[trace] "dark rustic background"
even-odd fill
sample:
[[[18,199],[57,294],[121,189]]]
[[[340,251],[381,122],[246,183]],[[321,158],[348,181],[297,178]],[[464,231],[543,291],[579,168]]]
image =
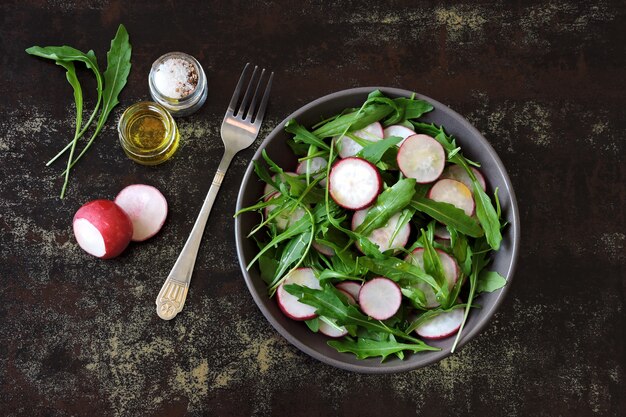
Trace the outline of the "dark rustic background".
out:
[[[4,2],[0,7],[0,298],[0,414],[6,416],[163,416],[200,415],[231,416],[362,416],[385,415],[614,416],[626,414],[624,329],[625,259],[625,42],[626,8],[623,1],[515,1],[293,2],[231,1],[143,2],[57,0]],[[154,311],[154,299],[190,229],[221,155],[219,125],[239,73],[247,60],[277,72],[262,137],[294,109],[324,94],[355,86],[382,85],[411,89],[438,99],[464,115],[486,136],[504,161],[516,189],[521,212],[523,253],[507,299],[486,330],[457,354],[427,368],[399,375],[373,376],[348,373],[317,362],[288,344],[263,318],[246,289],[235,255],[232,214],[239,185],[253,148],[239,155],[229,171],[209,223],[185,309],[172,323],[159,320]],[[83,50],[94,49],[103,68],[107,49],[119,23],[125,23],[133,44],[132,71],[119,105],[92,150],[73,172],[67,198],[59,200],[61,163],[45,168],[44,164],[72,135],[72,93],[59,66],[25,54],[28,46],[69,44]],[[171,161],[154,169],[137,165],[123,155],[114,126],[123,108],[148,96],[147,76],[152,61],[162,54],[177,49],[197,56],[208,74],[209,98],[199,113],[179,121],[183,145]],[[170,216],[160,235],[142,244],[134,244],[118,259],[103,261],[87,256],[77,245],[70,229],[74,211],[87,200],[114,197],[123,186],[139,182],[157,185],[169,200]],[[88,71],[79,71],[91,109],[95,86]]]

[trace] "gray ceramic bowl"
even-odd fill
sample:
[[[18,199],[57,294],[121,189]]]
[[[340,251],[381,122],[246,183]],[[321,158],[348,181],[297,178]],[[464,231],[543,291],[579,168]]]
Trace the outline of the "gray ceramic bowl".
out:
[[[498,187],[504,218],[510,225],[505,229],[501,248],[494,256],[490,269],[497,271],[507,278],[509,284],[502,289],[488,294],[481,294],[475,301],[483,307],[471,311],[458,348],[476,336],[492,317],[504,297],[514,273],[518,252],[520,231],[518,209],[512,185],[502,163],[494,150],[480,133],[462,117],[444,105],[428,97],[417,94],[418,98],[426,100],[434,106],[434,110],[421,120],[445,126],[447,132],[455,136],[464,153],[468,158],[481,162],[483,173],[488,181],[490,191]],[[336,367],[352,371],[368,373],[388,373],[412,370],[438,361],[449,355],[454,337],[438,341],[429,341],[429,344],[440,347],[442,351],[407,354],[403,361],[391,356],[382,364],[379,357],[359,361],[350,353],[339,353],[326,344],[328,337],[311,332],[304,323],[291,320],[280,311],[275,300],[268,298],[266,287],[256,266],[246,272],[246,267],[257,251],[254,241],[245,237],[260,219],[256,213],[247,213],[236,218],[235,223],[236,245],[242,273],[253,298],[263,314],[276,330],[300,350],[321,361]],[[254,160],[262,160],[261,152],[264,148],[272,159],[287,170],[295,171],[296,159],[286,143],[289,136],[283,129],[286,122],[293,118],[303,125],[309,127],[324,117],[329,117],[349,107],[360,107],[372,90],[379,89],[388,97],[409,97],[413,92],[399,89],[379,87],[365,87],[340,91],[315,100],[291,114],[267,136],[254,156]],[[251,163],[245,174],[238,197],[237,210],[254,204],[262,194],[264,184],[256,177]]]

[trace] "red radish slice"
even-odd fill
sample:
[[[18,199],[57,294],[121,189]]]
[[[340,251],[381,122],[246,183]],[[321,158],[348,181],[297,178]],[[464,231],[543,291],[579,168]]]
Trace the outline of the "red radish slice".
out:
[[[118,256],[129,244],[133,235],[133,225],[128,215],[117,204],[109,200],[94,200],[82,206],[75,214],[73,220],[73,232],[80,247],[88,253],[99,258],[108,259]]]
[[[278,191],[275,187],[270,184],[266,184],[264,188],[263,195],[268,195],[274,192]],[[292,172],[291,172],[285,172],[282,174],[295,177],[299,174]],[[275,175],[271,177],[275,182],[279,174]]]
[[[335,250],[330,247],[326,245],[317,242],[313,242],[312,244],[313,248],[317,250],[320,253],[327,256],[331,257],[335,255]]]
[[[327,164],[326,158],[318,157],[313,157],[308,162],[308,166],[306,160],[301,162],[296,169],[296,173],[302,175],[307,173],[307,165],[310,172],[308,173],[316,179],[319,173],[325,171]],[[323,187],[325,187],[328,179],[324,178],[319,181],[319,184]]]
[[[339,292],[340,292],[345,295],[348,301],[348,304],[353,305],[357,304],[356,300],[355,299],[352,295],[352,294],[345,290],[340,288],[337,288]]]
[[[329,337],[333,338],[337,338],[342,337],[348,334],[347,330],[344,326],[340,326],[339,329],[332,326],[321,320],[319,322],[319,331],[323,334]]]
[[[471,192],[469,188],[459,181],[448,179],[442,179],[435,183],[429,192],[429,198],[436,201],[449,203],[462,210],[469,216],[470,216],[474,213],[475,203]]]
[[[382,181],[378,170],[369,162],[363,159],[354,157],[350,157],[341,160],[334,164],[330,173],[329,184],[329,191],[331,196],[335,202],[346,209],[357,210],[365,208],[371,205],[376,199],[382,187]]]
[[[459,269],[457,263],[452,257],[442,250],[436,249],[436,251],[441,262],[446,279],[448,283],[448,289],[452,289],[457,281],[459,276]],[[433,288],[429,285],[423,282],[420,282],[414,285],[423,292],[426,298],[426,308],[433,308],[440,305],[436,298]],[[424,248],[417,248],[410,254],[405,257],[405,261],[421,267],[422,269],[424,266],[423,258]]]
[[[434,230],[434,234],[437,238],[445,240],[450,240],[451,237],[449,232],[446,226],[440,224],[436,226]]]
[[[339,155],[342,158],[348,158],[356,155],[363,147],[347,136],[342,136],[333,138],[337,146]],[[359,138],[372,142],[380,141],[383,137],[383,129],[381,123],[375,122],[362,129],[350,133]]]
[[[357,303],[359,299],[360,298],[358,298],[361,287],[361,283],[354,281],[343,281],[336,284],[335,287],[348,293],[354,298]]]
[[[290,225],[292,225],[302,218],[307,213],[302,207],[298,206],[292,211],[285,209],[275,217],[272,220],[278,229],[282,230],[286,230]],[[266,218],[270,216],[272,211],[278,206],[272,204],[265,207],[265,214]],[[274,193],[267,197],[267,202],[271,199],[278,198],[280,195],[280,193]]]
[[[301,303],[297,297],[287,292],[284,288],[285,285],[296,284],[314,289],[321,289],[320,283],[314,273],[313,269],[309,268],[300,268],[290,272],[278,288],[276,294],[279,307],[285,315],[292,319],[301,321],[310,319],[316,317],[315,308],[309,305]]]
[[[458,165],[452,164],[446,168],[443,172],[441,176],[442,179],[452,179],[458,181],[462,183],[468,187],[468,189],[473,190],[473,184],[469,176],[464,168]],[[483,175],[474,167],[470,167],[481,187],[485,192],[486,188],[486,183]]]
[[[446,155],[442,145],[432,137],[422,134],[407,137],[398,151],[397,158],[398,166],[404,175],[409,178],[413,178],[420,183],[429,183],[434,181],[440,176],[444,169],[446,160]]]
[[[385,320],[391,317],[397,312],[400,307],[402,299],[401,291],[398,285],[394,282],[387,278],[382,277],[378,277],[364,283],[359,293],[359,303],[362,311],[369,316],[378,320]]]
[[[159,232],[165,222],[168,212],[168,205],[166,200],[162,193],[154,187],[147,185],[139,184],[135,184],[126,187],[119,193],[115,199],[115,203],[123,209],[132,221],[133,225],[133,230],[132,241],[141,242],[153,236]]]
[[[440,314],[418,326],[415,331],[419,335],[424,338],[433,340],[436,339],[442,339],[450,336],[456,333],[459,329],[463,321],[464,313],[463,309],[458,308],[451,311],[445,312]]]
[[[411,229],[409,223],[406,224],[394,235],[401,217],[401,213],[395,213],[383,227],[373,230],[368,237],[370,241],[378,245],[380,251],[383,252],[390,249],[398,249],[402,248],[407,244]],[[352,230],[356,230],[361,223],[363,222],[367,214],[367,210],[360,210],[355,212],[352,219]],[[361,249],[357,241],[356,245],[359,250]]]
[[[399,148],[403,144],[406,138],[416,134],[414,131],[404,126],[398,125],[391,125],[384,129],[383,133],[383,137],[386,138],[393,136],[397,137],[401,137],[403,139],[397,145]]]

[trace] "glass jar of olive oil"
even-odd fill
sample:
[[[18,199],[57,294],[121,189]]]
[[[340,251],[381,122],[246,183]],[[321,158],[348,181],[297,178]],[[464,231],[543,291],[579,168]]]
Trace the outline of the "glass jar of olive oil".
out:
[[[177,150],[179,143],[179,132],[176,124],[170,113],[159,104],[145,101],[137,103],[126,109],[120,118],[118,125],[118,131],[121,145],[127,156],[136,162],[146,165],[157,165],[169,159]]]

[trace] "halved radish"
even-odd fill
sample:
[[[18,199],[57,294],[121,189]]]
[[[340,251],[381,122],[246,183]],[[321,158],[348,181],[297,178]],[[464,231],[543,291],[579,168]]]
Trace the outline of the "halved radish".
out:
[[[441,144],[436,140],[428,135],[420,134],[416,134],[405,139],[397,154],[397,160],[398,166],[404,175],[409,178],[413,178],[419,183],[429,183],[435,181],[441,174],[445,166],[446,158],[445,152]]]
[[[459,308],[450,311],[442,313],[427,321],[418,326],[415,331],[420,336],[424,338],[433,340],[436,339],[442,339],[450,336],[456,333],[459,329],[463,321],[464,315],[464,310]]]
[[[133,235],[133,225],[130,218],[122,208],[112,201],[108,200],[95,200],[87,203],[78,209],[73,218],[73,232],[80,247],[88,253],[99,258],[108,259],[118,256],[129,244]]]
[[[339,326],[339,328],[334,327],[330,325],[324,321],[320,320],[319,323],[319,331],[323,334],[329,337],[333,338],[337,338],[342,337],[348,334],[347,329],[343,326]]]
[[[270,184],[266,184],[264,188],[263,195],[268,195],[278,191],[275,187]],[[296,176],[299,174],[292,172],[284,172],[284,173],[280,175]],[[271,177],[275,182],[278,177],[279,179],[279,174],[277,174]]]
[[[355,299],[352,294],[345,290],[340,288],[337,288],[337,290],[347,297],[348,304],[353,305],[357,304],[356,300]]]
[[[338,153],[341,158],[348,158],[356,155],[363,147],[347,136],[337,137],[339,136],[333,138],[338,148]],[[382,126],[379,122],[375,122],[362,129],[350,133],[359,138],[372,142],[380,141],[383,137],[383,130]]]
[[[396,234],[396,230],[402,214],[400,212],[393,215],[383,227],[373,230],[367,238],[372,242],[378,245],[380,251],[383,252],[390,249],[398,249],[402,248],[407,244],[411,229],[408,223],[401,227],[399,231]],[[360,210],[355,212],[352,219],[352,230],[356,230],[366,217],[368,210]],[[359,250],[362,250],[357,241],[356,245]]]
[[[402,297],[400,287],[390,279],[382,277],[377,277],[363,284],[359,293],[359,303],[362,311],[369,316],[378,320],[385,320],[391,317],[397,312],[401,305]]]
[[[459,276],[459,268],[456,262],[452,257],[442,250],[435,249],[442,264],[443,269],[448,285],[448,289],[451,290],[457,281]],[[433,288],[429,285],[423,282],[419,282],[414,286],[423,292],[426,298],[426,308],[433,308],[440,305],[436,298]],[[423,257],[424,249],[422,248],[418,248],[405,257],[405,261],[421,267],[422,269],[424,266]]]
[[[403,139],[397,145],[399,148],[403,144],[406,138],[416,134],[413,130],[401,125],[392,125],[385,128],[383,132],[383,137],[386,138],[393,136],[397,137],[401,137]]]
[[[325,158],[319,157],[314,157],[307,161],[303,161],[297,166],[296,173],[301,175],[307,173],[307,166],[309,171],[309,174],[315,178],[322,172],[324,172],[328,163]],[[323,187],[325,187],[328,179],[324,178],[319,181],[319,184]]]
[[[334,256],[335,254],[335,250],[330,247],[321,243],[315,242],[315,240],[312,244],[313,248],[317,250],[320,253],[327,256]]]
[[[285,230],[291,225],[295,223],[303,217],[307,213],[302,207],[298,206],[293,210],[285,209],[272,219],[274,223],[279,230]],[[266,218],[272,214],[271,212],[278,206],[272,204],[265,207],[265,214]],[[266,199],[266,201],[279,197],[281,193],[274,193],[269,195]]]
[[[284,288],[285,285],[296,284],[314,289],[322,289],[319,282],[312,268],[300,268],[290,272],[278,288],[276,294],[279,307],[284,314],[292,319],[301,321],[310,319],[316,317],[315,308],[309,305],[301,303],[297,297],[287,292]]]
[[[329,193],[335,202],[346,209],[357,210],[365,208],[371,205],[376,199],[382,187],[382,181],[379,173],[375,166],[362,158],[350,157],[341,160],[334,164],[330,173],[329,184]]]
[[[360,282],[352,281],[343,281],[336,284],[335,287],[348,293],[354,298],[356,302],[358,302],[358,298],[361,287],[361,283]]]
[[[449,203],[462,210],[469,216],[470,216],[474,213],[475,203],[471,192],[469,188],[459,181],[448,179],[441,179],[435,183],[429,192],[428,197],[431,199],[436,201]]]
[[[168,212],[168,205],[166,200],[162,193],[154,187],[142,184],[136,184],[125,187],[115,198],[115,203],[123,209],[132,221],[133,225],[133,230],[132,241],[143,241],[153,236],[160,231],[166,219]]]
[[[473,185],[471,180],[469,176],[464,168],[455,164],[453,164],[445,168],[441,176],[442,179],[452,179],[458,181],[462,183],[468,187],[468,189],[473,190]],[[486,190],[486,183],[484,177],[479,170],[473,167],[470,167],[480,185],[483,190]]]

